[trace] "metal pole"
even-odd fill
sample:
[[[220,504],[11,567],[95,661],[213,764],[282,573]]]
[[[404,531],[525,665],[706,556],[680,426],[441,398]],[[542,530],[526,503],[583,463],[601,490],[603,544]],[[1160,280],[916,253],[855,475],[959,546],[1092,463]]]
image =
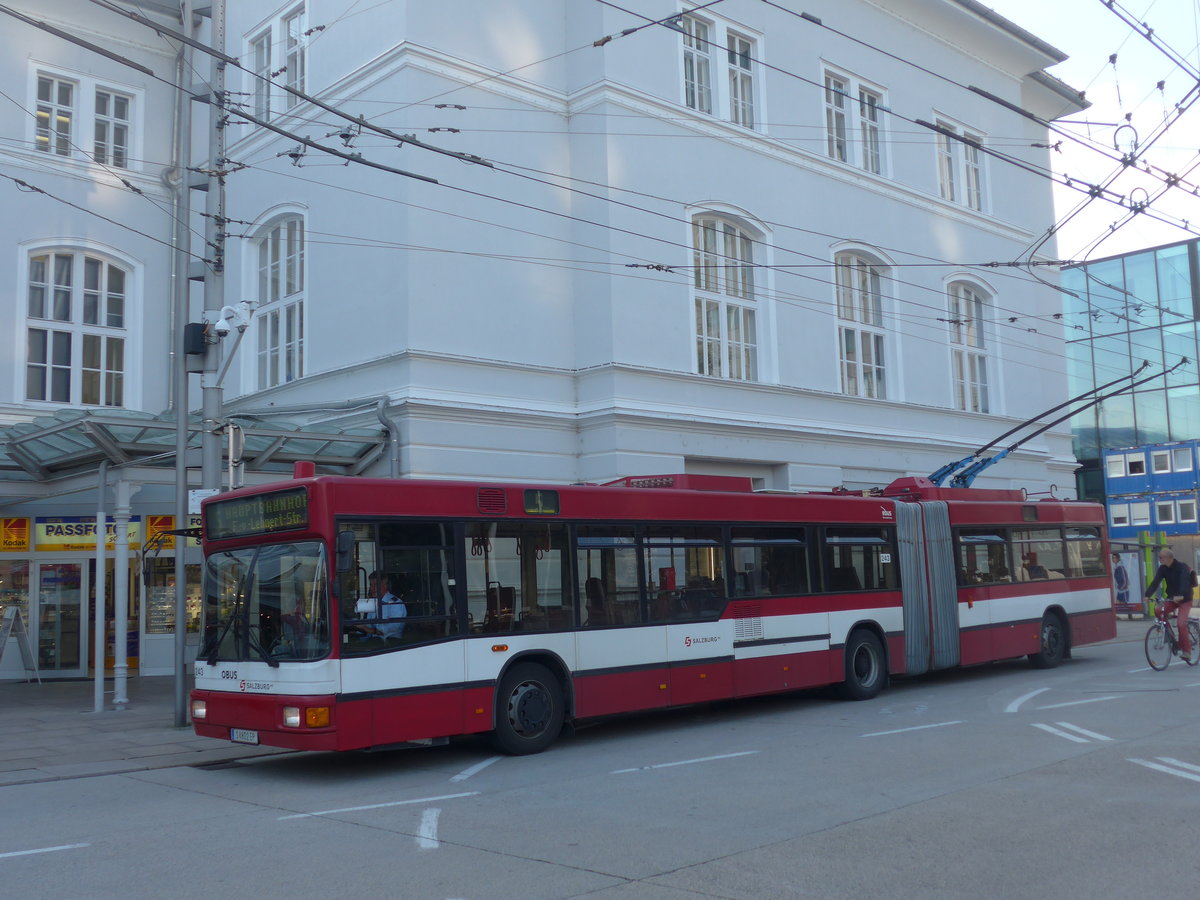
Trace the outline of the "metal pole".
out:
[[[190,319],[189,244],[189,220],[191,212],[189,176],[192,107],[188,92],[182,91],[184,79],[191,70],[192,49],[183,45],[176,71],[180,89],[177,93],[178,114],[176,122],[176,162],[180,175],[175,206],[176,217],[175,230],[173,302],[175,331],[173,335],[174,363],[173,402],[176,415],[175,451],[175,528],[186,528],[188,513],[187,447],[188,443],[188,373],[185,340],[186,326]],[[186,540],[177,534],[175,538],[174,576],[175,580],[174,723],[178,728],[187,724],[186,639]],[[183,0],[181,15],[183,33],[192,30],[192,0]]]
[[[99,465],[98,474],[98,506],[96,519],[95,582],[93,586],[93,592],[95,599],[93,649],[94,687],[94,712],[101,712],[104,708],[105,633],[106,591],[106,558],[107,516],[105,510],[108,472],[109,464],[108,460],[102,460]]]
[[[206,201],[206,256],[211,255],[210,269],[205,281],[204,303],[207,321],[215,322],[224,303],[225,233],[225,200],[223,168],[225,164],[225,62],[214,55],[212,71],[209,148],[209,184]],[[217,431],[222,419],[222,389],[214,376],[218,368],[219,344],[214,344],[206,355],[201,377],[203,426],[202,439],[202,489],[219,490],[221,477],[221,437]],[[209,45],[223,55],[225,48],[225,0],[213,0],[211,11],[211,33]]]
[[[121,478],[116,485],[116,499],[114,511],[115,535],[114,570],[114,604],[115,608],[114,625],[114,707],[119,710],[127,708],[128,636],[129,547],[128,534],[131,496],[141,487]]]

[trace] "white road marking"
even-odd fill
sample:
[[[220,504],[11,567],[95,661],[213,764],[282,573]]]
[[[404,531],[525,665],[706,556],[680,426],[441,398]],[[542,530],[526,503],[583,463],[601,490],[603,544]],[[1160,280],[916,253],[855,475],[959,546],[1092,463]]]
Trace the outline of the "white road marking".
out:
[[[1118,695],[1110,695],[1108,696],[1066,702],[1038,707],[1037,710],[1046,710],[1064,707],[1105,701],[1119,698]]]
[[[963,720],[955,720],[946,722],[939,723],[892,730],[869,733],[861,735],[861,737],[870,737],[895,734],[959,724],[963,724]]]
[[[1200,766],[1187,763],[1173,758],[1159,757],[1160,761],[1174,765],[1187,770],[1200,773]]]
[[[1033,691],[1014,700],[1006,707],[1005,712],[1011,713],[1015,713],[1024,702],[1040,694],[1049,690],[1049,688],[1042,688]]]
[[[438,819],[440,814],[440,808],[432,808],[424,810],[417,838],[419,849],[426,850],[438,849],[439,843],[437,835]]]
[[[1032,723],[1033,727],[1041,729],[1055,735],[1074,742],[1084,743],[1089,742],[1088,738],[1070,734],[1060,730],[1050,725],[1038,723]]]
[[[1128,761],[1151,769],[1198,782],[1200,782],[1200,774],[1194,774],[1176,769],[1172,768],[1168,766],[1142,759],[1134,758],[1129,758]],[[1178,762],[1169,758],[1157,758],[1165,762]],[[1194,769],[1196,767],[1184,764],[1188,768]]]
[[[1035,727],[1060,737],[1076,742],[1088,742],[1092,740],[1105,742],[1114,740],[1113,738],[1079,727],[1067,722],[1055,722],[1056,727],[1040,723],[1030,723]]]
[[[418,804],[451,799],[455,799],[477,795],[481,792],[465,792],[456,794],[383,803],[297,814],[278,817],[280,821],[286,820],[321,816],[349,812],[361,811],[406,805]]]
[[[16,857],[30,855],[53,852],[72,849],[82,848],[91,846],[90,843],[76,843],[78,844],[62,845],[37,849],[0,853],[0,858]]]
[[[1112,741],[1113,739],[1103,735],[1066,722],[1058,722],[1054,723],[1061,728],[1064,728],[1089,738],[1100,741]]]
[[[463,781],[503,758],[499,756],[495,756],[485,760],[462,771],[451,778],[450,782],[459,782]]]
[[[656,769],[680,766],[757,754],[761,751],[744,751],[740,752],[706,757],[625,769],[613,771],[609,774],[622,774],[645,771]]]

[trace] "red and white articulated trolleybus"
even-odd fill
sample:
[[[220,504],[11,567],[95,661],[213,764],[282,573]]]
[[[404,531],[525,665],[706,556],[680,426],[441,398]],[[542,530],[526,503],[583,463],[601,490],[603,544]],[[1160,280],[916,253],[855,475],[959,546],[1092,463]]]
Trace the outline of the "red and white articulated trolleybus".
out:
[[[568,721],[837,684],[850,699],[871,699],[895,676],[1025,655],[1037,666],[1055,666],[1077,646],[1115,637],[1103,509],[1090,503],[1025,499],[1022,492],[937,487],[924,478],[901,479],[876,495],[754,493],[749,479],[695,475],[624,479],[611,485],[539,486],[317,476],[302,462],[294,480],[222,494],[204,502],[205,620],[190,709],[198,735],[298,749],[343,750],[445,742],[450,736],[489,732],[498,748],[513,754],[547,748]]]

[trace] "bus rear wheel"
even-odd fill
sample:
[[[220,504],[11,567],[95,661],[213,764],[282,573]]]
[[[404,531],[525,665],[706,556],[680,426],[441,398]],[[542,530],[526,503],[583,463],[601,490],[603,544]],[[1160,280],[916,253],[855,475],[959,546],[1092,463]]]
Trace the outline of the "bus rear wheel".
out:
[[[496,695],[495,728],[491,736],[492,743],[499,751],[512,755],[522,755],[542,752],[557,738],[564,724],[565,712],[562,688],[557,678],[544,666],[534,663],[519,663],[508,670],[500,681]]]
[[[1042,619],[1040,635],[1040,646],[1039,651],[1028,655],[1030,663],[1036,668],[1042,669],[1057,667],[1066,656],[1067,646],[1067,636],[1061,619],[1056,613],[1046,613]]]
[[[887,682],[887,668],[882,644],[874,633],[866,630],[858,630],[852,633],[845,646],[845,679],[840,688],[840,692],[845,698],[853,700],[865,700],[873,698],[884,688]]]

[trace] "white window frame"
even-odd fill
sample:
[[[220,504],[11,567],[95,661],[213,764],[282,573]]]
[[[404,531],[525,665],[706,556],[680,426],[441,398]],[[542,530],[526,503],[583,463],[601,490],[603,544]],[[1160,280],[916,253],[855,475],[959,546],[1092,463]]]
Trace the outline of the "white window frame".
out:
[[[1164,474],[1172,472],[1170,451],[1151,451],[1151,458],[1152,472],[1155,474]]]
[[[309,37],[307,33],[307,3],[302,3],[287,8],[265,19],[260,19],[245,35],[243,42],[243,57],[250,71],[246,73],[244,84],[256,117],[267,120],[293,112],[302,101],[283,86],[306,93]]]
[[[256,238],[254,256],[256,263],[258,308],[254,318],[256,333],[256,384],[262,390],[286,384],[305,376],[305,301],[306,297],[305,244],[305,223],[303,215],[288,213],[274,218],[260,229]]]
[[[988,207],[986,154],[979,148],[986,145],[986,136],[979,131],[944,117],[937,116],[934,123],[942,130],[935,133],[935,149],[939,195],[943,200],[980,212],[986,212]]]
[[[1173,472],[1184,472],[1193,470],[1193,460],[1192,449],[1189,447],[1178,447],[1171,450],[1172,459],[1171,463]]]
[[[1114,504],[1110,506],[1110,523],[1111,527],[1128,527],[1130,523],[1130,511],[1129,504]]]
[[[129,143],[132,131],[131,118],[134,101],[131,95],[99,86],[94,91],[94,125],[93,158],[98,164],[125,169],[129,168]],[[125,116],[119,115],[117,109],[122,101],[125,106]],[[105,111],[101,113],[101,94],[106,98]]]
[[[86,246],[44,243],[23,248],[23,271],[19,283],[22,296],[23,352],[18,355],[20,394],[24,403],[47,408],[135,408],[140,403],[139,376],[133,355],[137,336],[132,332],[139,319],[134,297],[140,283],[134,264],[112,253]],[[120,272],[120,285],[115,287],[109,282],[115,272]],[[41,390],[34,389],[38,371],[43,375]],[[46,352],[38,358],[39,344]]]
[[[762,103],[758,60],[762,43],[761,38],[740,27],[735,26],[715,16],[685,10],[680,16],[681,88],[681,103],[690,109],[751,130],[760,130]]]
[[[692,220],[692,241],[694,270],[692,292],[695,343],[694,366],[698,374],[735,380],[756,382],[760,380],[759,333],[762,318],[755,275],[755,261],[758,239],[743,223],[717,213],[707,212],[695,215]]]
[[[992,411],[989,382],[990,363],[987,338],[988,318],[987,314],[991,304],[989,296],[975,285],[964,281],[955,281],[950,284],[947,291],[949,312],[948,321],[951,355],[952,377],[955,389],[955,406],[961,410],[986,414]]]
[[[1130,524],[1135,527],[1150,525],[1150,503],[1146,501],[1140,501],[1130,503]]]
[[[1146,459],[1144,453],[1141,452],[1137,453],[1131,453],[1126,455],[1126,473],[1130,476],[1146,475]]]
[[[271,95],[271,79],[273,55],[272,30],[268,27],[250,38],[248,42],[247,59],[250,65],[252,79],[249,92],[252,96],[255,117],[269,121],[272,112]]]
[[[1156,501],[1154,505],[1155,507],[1155,517],[1158,524],[1163,525],[1172,525],[1176,523],[1175,514],[1175,504],[1171,501]]]
[[[888,333],[885,327],[884,288],[890,274],[887,266],[871,256],[857,250],[846,250],[835,255],[835,296],[838,319],[839,382],[842,393],[870,399],[888,399],[888,364],[890,355]]]
[[[29,117],[28,136],[30,152],[46,163],[52,160],[82,166],[94,166],[102,169],[136,173],[142,170],[144,92],[136,87],[98,79],[91,75],[62,67],[30,61],[28,68],[28,108],[35,114]],[[56,85],[71,85],[73,102],[69,107],[58,102],[57,95],[51,104],[39,99],[40,82],[45,79]],[[114,116],[111,106],[106,114],[98,111],[97,99],[100,94],[126,102],[127,116],[123,119]],[[61,116],[64,112],[69,114],[69,130],[48,129],[47,118]],[[102,125],[107,131],[102,159],[97,153],[97,131]],[[125,130],[123,146],[114,145],[114,135],[121,127]],[[114,147],[121,150],[121,158],[113,160]]]
[[[833,66],[825,65],[822,71],[822,90],[825,130],[825,154],[830,158],[870,173],[887,177],[889,161],[887,150],[887,129],[883,113],[887,112],[886,90]]]
[[[305,34],[307,18],[305,5],[301,4],[283,15],[280,26],[282,53],[285,69],[285,83],[289,88],[306,93],[307,75],[307,35]],[[293,93],[286,92],[284,100],[284,107],[288,112],[301,102]]]
[[[1177,519],[1179,523],[1195,523],[1197,520],[1197,501],[1192,499],[1178,501],[1178,515]]]
[[[35,76],[35,126],[34,149],[45,154],[69,158],[75,156],[76,127],[80,94],[80,87],[76,80],[64,77],[55,72],[39,70]],[[42,98],[43,83],[49,90],[49,98]],[[70,95],[65,101],[61,95],[64,88],[69,89]]]
[[[1126,474],[1124,454],[1109,454],[1106,459],[1106,471],[1108,479],[1114,478],[1125,477]]]

